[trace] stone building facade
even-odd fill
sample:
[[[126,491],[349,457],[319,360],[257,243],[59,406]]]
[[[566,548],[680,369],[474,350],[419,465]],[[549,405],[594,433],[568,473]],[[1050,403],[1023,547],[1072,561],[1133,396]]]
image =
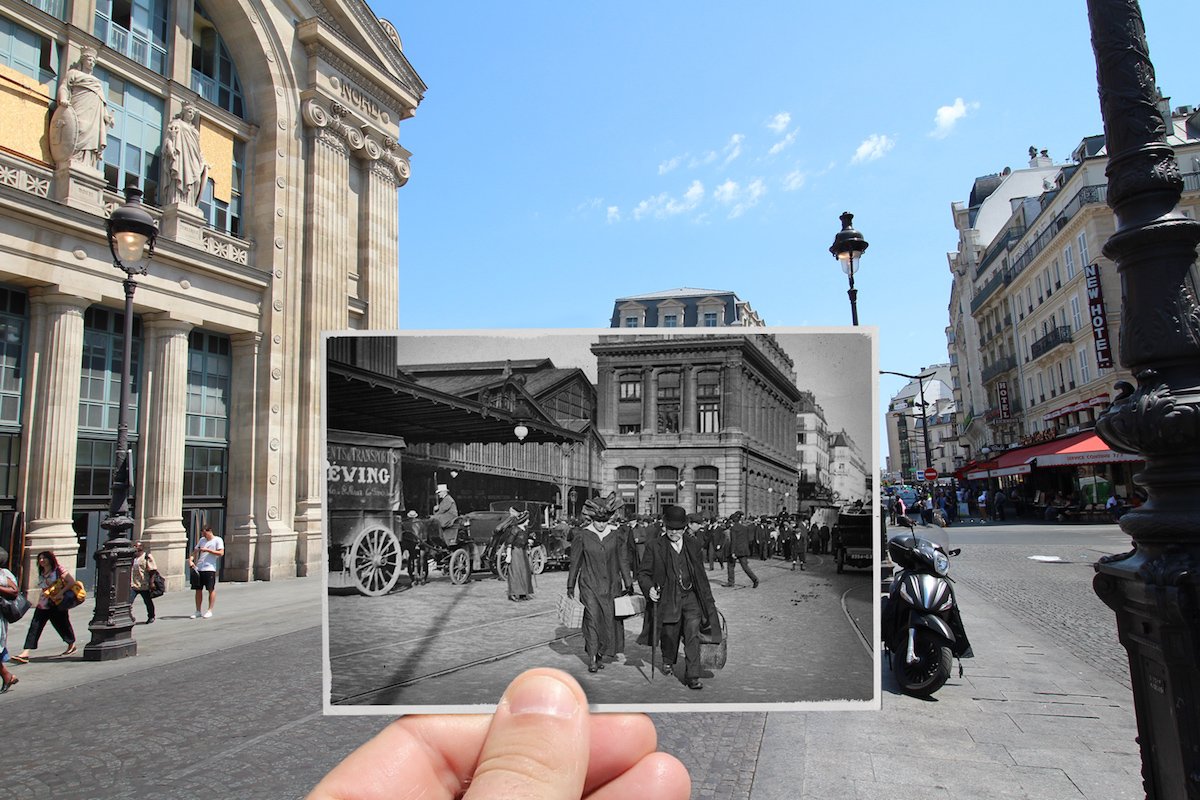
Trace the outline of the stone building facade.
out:
[[[597,357],[598,426],[606,445],[602,474],[603,491],[616,490],[625,501],[628,514],[656,514],[666,505],[678,504],[711,517],[725,516],[739,509],[754,515],[797,509],[797,409],[800,398],[793,362],[770,334],[701,335],[691,332],[677,335],[603,336],[591,349]]]
[[[173,588],[182,584],[185,553],[200,521],[210,522],[225,538],[224,575],[231,580],[269,579],[309,574],[320,561],[322,464],[321,429],[322,330],[396,328],[398,311],[397,191],[409,178],[409,154],[398,143],[400,122],[412,115],[426,88],[404,55],[395,29],[358,0],[247,3],[242,0],[154,0],[132,5],[93,0],[38,0],[0,3],[0,253],[0,323],[5,335],[0,356],[0,504],[6,543],[23,544],[25,581],[35,552],[52,548],[86,578],[103,535],[119,393],[124,291],[105,239],[105,222],[130,182],[144,190],[146,207],[159,224],[157,246],[135,294],[133,406],[130,411],[136,536],[146,541]],[[163,144],[185,122],[198,149],[187,173],[199,189],[194,201],[175,184],[176,151]]]

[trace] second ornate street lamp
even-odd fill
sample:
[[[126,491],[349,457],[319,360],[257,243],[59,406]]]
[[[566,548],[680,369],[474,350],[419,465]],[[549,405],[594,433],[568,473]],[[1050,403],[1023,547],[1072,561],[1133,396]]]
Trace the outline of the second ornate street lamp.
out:
[[[136,287],[135,276],[146,274],[148,260],[152,257],[158,231],[157,224],[141,204],[142,193],[137,187],[127,186],[125,203],[113,211],[106,225],[107,239],[116,267],[125,272],[122,369],[114,468],[112,475],[109,515],[100,525],[108,531],[107,540],[96,555],[95,613],[89,625],[92,640],[84,647],[83,658],[89,661],[113,660],[136,655],[136,642],[132,637],[133,619],[131,613],[130,582],[134,550],[130,535],[133,525],[130,509],[131,476],[128,428],[128,407],[131,401],[133,328],[133,300]]]
[[[936,373],[913,375],[891,371],[881,371],[880,374],[889,374],[918,381],[921,411],[923,441],[925,456],[925,465],[926,469],[932,468],[931,454],[928,433],[928,423],[926,410],[928,405],[924,395],[924,380],[935,377]]]
[[[848,294],[852,313],[852,322],[853,326],[858,326],[857,304],[856,306],[857,292],[854,283],[854,276],[858,269],[861,256],[869,246],[863,235],[852,227],[853,213],[845,212],[839,216],[842,223],[842,230],[836,235],[833,243],[830,248],[830,252],[840,262],[843,272],[848,276],[849,286]]]

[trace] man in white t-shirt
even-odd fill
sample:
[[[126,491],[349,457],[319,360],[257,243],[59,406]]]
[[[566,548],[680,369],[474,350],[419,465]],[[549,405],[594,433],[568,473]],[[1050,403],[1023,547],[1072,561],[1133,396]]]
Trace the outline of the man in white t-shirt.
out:
[[[224,555],[224,543],[221,537],[215,536],[210,526],[205,524],[202,529],[202,536],[189,559],[189,565],[192,569],[191,585],[195,593],[195,612],[190,618],[212,618],[219,565],[219,558]],[[203,593],[206,589],[208,593],[208,610],[201,614]]]

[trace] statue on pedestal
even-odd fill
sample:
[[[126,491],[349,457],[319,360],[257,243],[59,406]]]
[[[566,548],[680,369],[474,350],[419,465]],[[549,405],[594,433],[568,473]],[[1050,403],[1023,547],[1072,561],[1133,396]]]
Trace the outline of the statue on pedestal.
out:
[[[103,169],[102,155],[106,144],[107,129],[114,126],[114,117],[107,107],[103,83],[92,73],[97,60],[97,50],[86,46],[81,52],[79,60],[66,74],[60,83],[57,95],[57,107],[51,119],[49,138],[52,155],[59,166],[80,165],[99,171]]]
[[[194,103],[189,100],[184,102],[181,110],[167,126],[162,147],[162,197],[164,205],[179,204],[197,206],[206,182],[209,167],[201,151],[198,126],[200,113]]]

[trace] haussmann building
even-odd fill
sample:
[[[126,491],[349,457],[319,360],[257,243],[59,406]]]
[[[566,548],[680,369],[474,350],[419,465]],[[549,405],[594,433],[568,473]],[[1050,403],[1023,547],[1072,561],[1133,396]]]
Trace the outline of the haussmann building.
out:
[[[327,329],[395,329],[398,315],[397,191],[409,177],[409,155],[399,143],[399,123],[412,115],[426,88],[404,55],[397,31],[359,0],[247,3],[240,0],[32,0],[0,2],[0,327],[5,335],[0,350],[0,544],[21,549],[25,585],[35,552],[50,548],[87,582],[104,535],[120,388],[124,293],[106,238],[105,223],[130,183],[139,187],[160,231],[147,274],[136,279],[131,416],[135,536],[146,541],[173,588],[182,585],[185,552],[201,520],[225,537],[225,579],[270,579],[309,574],[320,563],[322,464],[320,334]]]

